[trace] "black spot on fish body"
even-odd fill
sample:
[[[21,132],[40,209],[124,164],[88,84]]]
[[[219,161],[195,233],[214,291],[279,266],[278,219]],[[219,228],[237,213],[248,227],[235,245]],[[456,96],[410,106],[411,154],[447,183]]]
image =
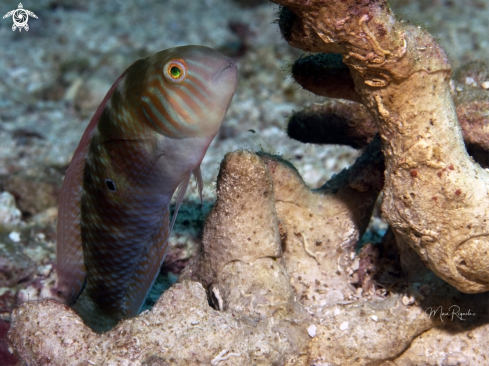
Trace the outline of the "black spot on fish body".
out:
[[[116,187],[114,182],[112,180],[108,179],[106,179],[105,182],[106,185],[109,190],[113,192],[116,191]]]

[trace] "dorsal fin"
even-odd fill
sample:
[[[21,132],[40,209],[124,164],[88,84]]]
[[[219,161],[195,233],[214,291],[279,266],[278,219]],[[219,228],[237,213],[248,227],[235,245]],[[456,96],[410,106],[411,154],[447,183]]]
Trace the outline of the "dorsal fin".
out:
[[[66,173],[59,198],[59,207],[57,229],[57,264],[58,284],[57,288],[58,296],[69,304],[73,304],[76,300],[83,288],[85,277],[85,270],[80,228],[81,198],[83,187],[83,174],[85,166],[85,162],[91,138],[97,126],[104,109],[113,93],[126,74],[127,69],[116,81],[109,90],[91,120],[86,129],[74,154]]]

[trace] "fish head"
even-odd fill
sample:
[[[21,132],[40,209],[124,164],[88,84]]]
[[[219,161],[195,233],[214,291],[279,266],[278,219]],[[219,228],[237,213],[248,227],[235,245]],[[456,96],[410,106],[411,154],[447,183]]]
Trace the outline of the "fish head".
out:
[[[227,111],[237,86],[237,68],[233,60],[210,48],[202,46],[185,46],[168,49],[157,53],[146,60],[146,81],[140,99],[140,107],[144,116],[149,124],[157,132],[171,138],[204,137],[213,137],[217,132]]]

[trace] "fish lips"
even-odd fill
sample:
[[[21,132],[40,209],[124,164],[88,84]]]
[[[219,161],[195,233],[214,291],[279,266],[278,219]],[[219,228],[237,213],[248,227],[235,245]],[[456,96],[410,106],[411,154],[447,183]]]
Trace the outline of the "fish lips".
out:
[[[224,83],[231,85],[237,85],[238,78],[237,67],[235,63],[232,59],[227,58],[219,68],[213,77],[213,82],[221,84]]]

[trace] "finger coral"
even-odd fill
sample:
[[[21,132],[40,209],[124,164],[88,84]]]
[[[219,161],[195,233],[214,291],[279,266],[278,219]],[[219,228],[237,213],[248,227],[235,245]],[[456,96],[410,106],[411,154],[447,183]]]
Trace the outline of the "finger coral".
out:
[[[356,93],[350,71],[342,61],[338,54],[316,54],[298,59],[292,67],[292,77],[304,88],[316,94],[332,98],[341,98],[346,100],[329,99],[323,103],[313,105],[301,111],[294,113],[290,118],[287,131],[290,137],[302,142],[328,144],[341,144],[359,148],[365,147],[378,131],[368,109],[361,103],[360,96]],[[461,127],[465,145],[469,153],[479,164],[485,168],[489,165],[488,154],[489,150],[488,135],[485,131],[489,122],[487,114],[489,99],[489,91],[480,88],[478,84],[483,84],[488,74],[487,67],[481,63],[475,63],[466,66],[457,72],[458,75],[451,86],[458,119]]]
[[[309,51],[325,53],[340,53],[351,74],[357,93],[374,118],[381,137],[386,166],[383,206],[383,215],[394,231],[395,235],[403,238],[435,273],[461,291],[471,293],[489,291],[489,272],[486,258],[482,254],[489,249],[486,224],[488,195],[486,187],[489,182],[488,173],[472,161],[465,148],[450,90],[451,67],[444,51],[428,33],[420,28],[397,21],[385,0],[370,2],[368,6],[354,1],[333,2],[290,0],[276,0],[283,6],[280,24],[283,35],[291,45]]]

